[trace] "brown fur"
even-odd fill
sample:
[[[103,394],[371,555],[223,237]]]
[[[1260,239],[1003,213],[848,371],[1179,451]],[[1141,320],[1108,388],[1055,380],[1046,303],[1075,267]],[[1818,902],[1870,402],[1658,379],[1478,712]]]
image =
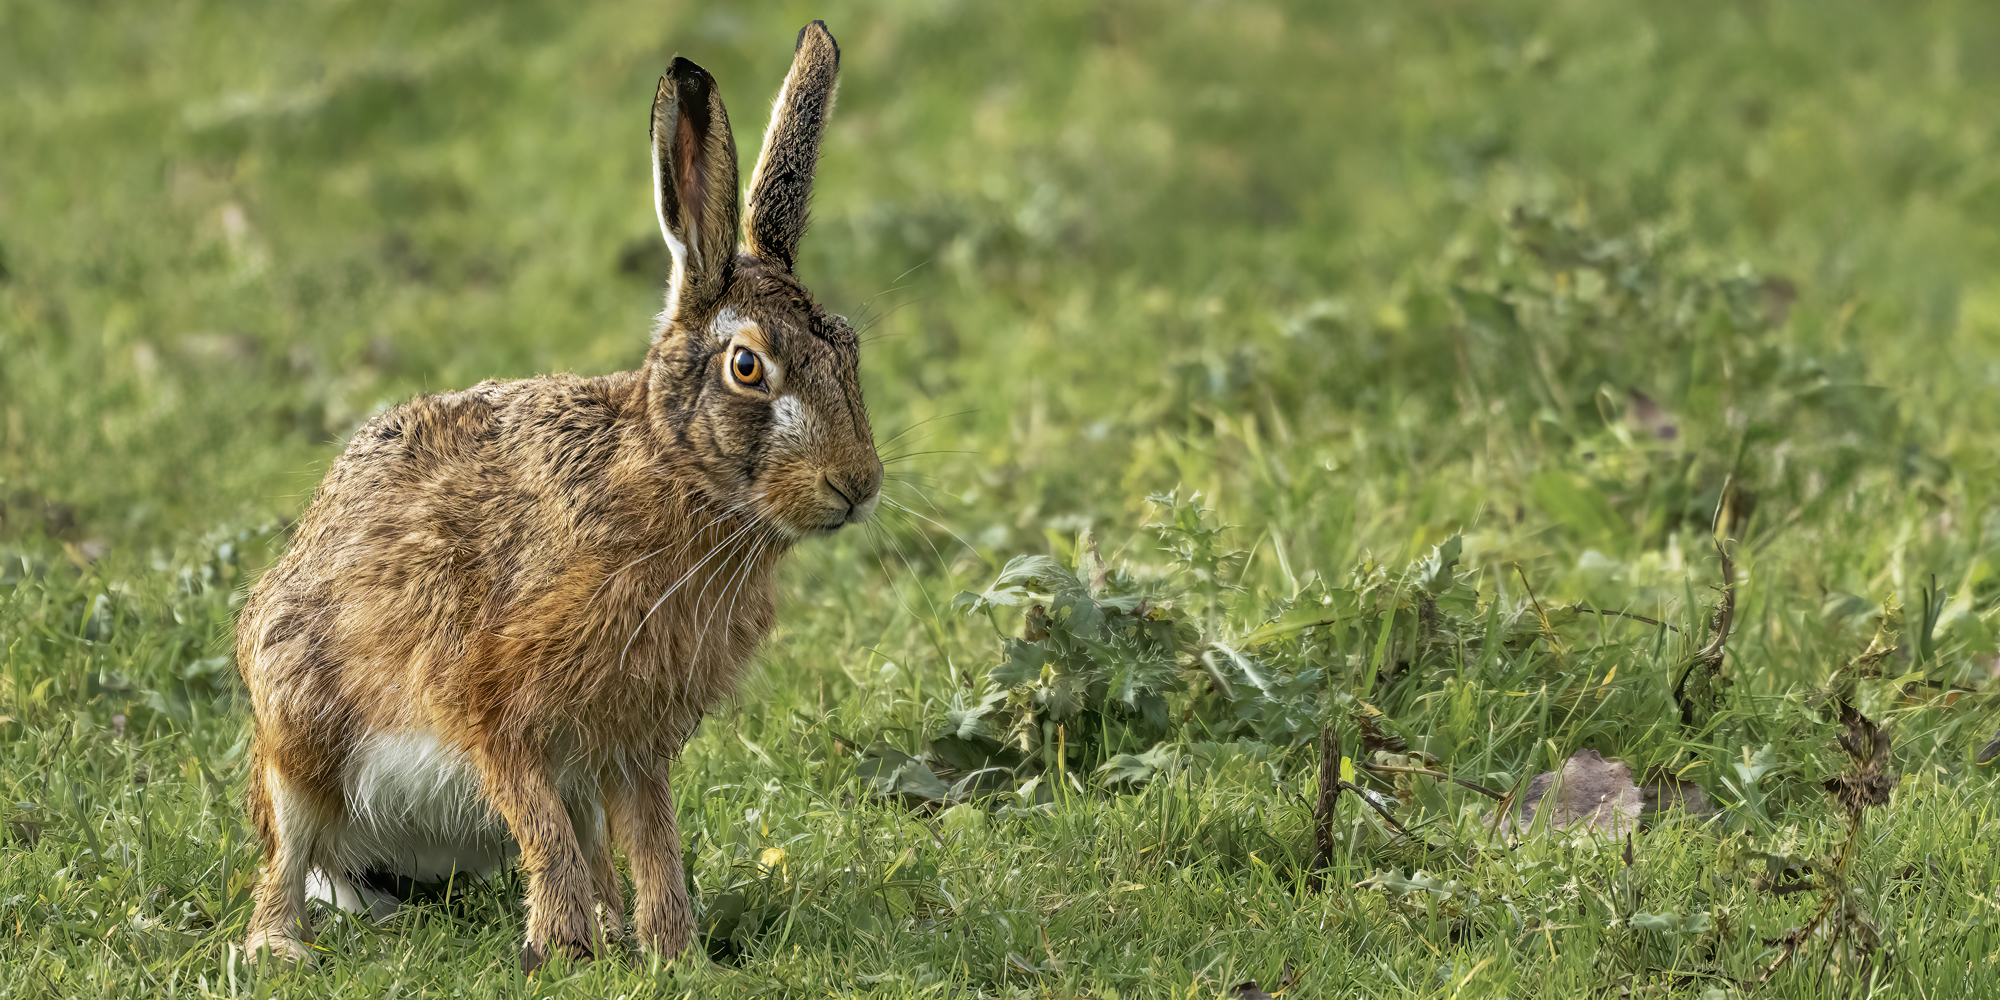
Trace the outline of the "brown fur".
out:
[[[726,697],[773,620],[772,574],[793,542],[868,516],[882,479],[856,375],[857,340],[843,320],[823,311],[790,274],[838,55],[818,21],[803,32],[761,163],[787,163],[786,182],[763,184],[748,221],[756,254],[738,252],[735,146],[712,78],[682,58],[661,82],[652,118],[660,219],[677,259],[666,312],[639,370],[591,378],[558,374],[418,398],[365,424],[323,480],[287,554],[255,587],[238,623],[238,660],[257,718],[246,804],[266,849],[248,946],[303,956],[305,876],[396,863],[396,836],[485,844],[496,816],[528,876],[527,964],[554,948],[589,957],[603,936],[622,934],[624,909],[610,844],[627,852],[636,898],[633,928],[641,946],[673,955],[692,934],[668,768],[705,713]],[[407,736],[470,768],[479,789],[465,820],[406,829],[372,814],[362,773],[385,739]],[[738,350],[755,351],[762,383],[743,385],[731,368]]]

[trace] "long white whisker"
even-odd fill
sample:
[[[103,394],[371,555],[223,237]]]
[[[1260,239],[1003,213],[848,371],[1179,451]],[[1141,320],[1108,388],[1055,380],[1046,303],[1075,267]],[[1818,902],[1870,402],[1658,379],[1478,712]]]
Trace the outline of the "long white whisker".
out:
[[[882,500],[897,509],[931,524],[946,532],[968,549],[977,551],[975,547],[947,526],[912,509],[891,497],[881,494]]]
[[[667,599],[678,590],[707,562],[726,549],[729,543],[755,527],[755,519],[749,519],[702,557],[662,593],[637,624],[621,651],[619,666],[623,669],[631,645],[650,618]],[[722,519],[718,518],[716,522],[703,526],[703,531]]]
[[[729,600],[729,609],[723,616],[722,627],[727,631],[731,626],[736,603],[743,589],[755,571],[757,563],[769,543],[769,537],[766,533],[753,539],[753,546],[739,569]],[[713,622],[715,613],[722,603],[719,595],[715,606],[711,608],[709,617],[698,634],[695,655],[697,662],[701,647]]]
[[[920,532],[919,536],[932,551],[938,567],[948,580],[951,575],[951,566],[949,561],[945,559],[941,551],[927,533]],[[908,567],[908,559],[904,556],[906,565]],[[915,571],[912,566],[911,571],[914,576]],[[905,507],[901,512],[908,513]]]
[[[735,603],[745,585],[755,570],[757,562],[772,539],[767,532],[752,537],[752,542],[732,580],[725,582],[723,590],[718,592],[718,597],[697,633],[697,642],[694,655],[697,661],[707,635],[713,626],[717,613],[721,612],[723,603],[722,591],[729,592],[729,609],[724,615],[723,628],[727,630],[733,617]]]
[[[585,603],[586,607],[596,601],[610,581],[619,574],[655,557],[673,547],[670,543],[629,561],[618,568],[606,574],[591,596]],[[696,514],[713,505],[711,500],[683,514],[682,518],[691,527]],[[693,544],[700,536],[697,532],[681,543],[680,549],[684,550]]]
[[[928,588],[919,586],[930,609],[930,617],[927,619],[917,613],[896,581],[892,572],[886,572],[885,577],[904,612],[926,623],[926,633],[941,659],[948,659],[936,624],[942,616]],[[914,581],[917,575],[908,558],[890,542],[885,531],[879,525],[869,524],[869,529],[876,533],[879,542],[905,564],[905,568]],[[946,572],[949,578],[948,566]]]
[[[914,423],[881,442],[878,448],[887,446],[915,430],[935,421],[980,412],[977,408],[952,413],[936,415]]]
[[[726,576],[724,586],[718,593],[717,602],[711,607],[708,615],[696,631],[696,644],[690,656],[689,663],[690,670],[699,662],[699,656],[708,627],[712,622],[716,607],[721,604],[721,594],[729,588]],[[734,575],[729,565],[728,557],[726,556],[709,574],[692,602],[695,613],[700,614],[700,607],[710,585],[714,583],[717,577],[727,572]],[[752,539],[753,544],[757,539],[754,535]]]

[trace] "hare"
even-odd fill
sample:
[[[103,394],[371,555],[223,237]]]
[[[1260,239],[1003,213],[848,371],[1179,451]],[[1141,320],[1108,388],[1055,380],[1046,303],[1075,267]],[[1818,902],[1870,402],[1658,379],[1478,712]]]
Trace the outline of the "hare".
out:
[[[724,698],[774,620],[773,571],[791,545],[866,519],[876,508],[883,474],[857,379],[858,337],[841,317],[824,311],[793,275],[823,128],[833,100],[840,51],[823,22],[802,29],[749,185],[740,244],[735,142],[713,77],[679,57],[657,88],[650,121],[655,209],[673,260],[669,287],[641,367],[596,378],[559,374],[421,397],[367,422],[325,474],[286,554],[254,587],[238,621],[237,660],[256,715],[246,803],[265,850],[245,947],[307,958],[307,881],[350,907],[381,877],[427,881],[489,873],[518,855],[527,880],[524,968],[535,968],[554,950],[585,959],[626,929],[613,841],[627,853],[635,895],[632,929],[639,947],[671,956],[689,945],[693,925],[669,780],[672,763],[707,711]]]

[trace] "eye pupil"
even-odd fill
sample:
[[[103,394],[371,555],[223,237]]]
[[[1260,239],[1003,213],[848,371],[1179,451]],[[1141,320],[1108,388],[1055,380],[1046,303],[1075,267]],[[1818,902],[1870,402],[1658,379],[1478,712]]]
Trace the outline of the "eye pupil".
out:
[[[759,380],[761,373],[761,365],[757,356],[752,352],[746,349],[739,349],[733,359],[734,373],[739,381],[746,383],[753,383]]]

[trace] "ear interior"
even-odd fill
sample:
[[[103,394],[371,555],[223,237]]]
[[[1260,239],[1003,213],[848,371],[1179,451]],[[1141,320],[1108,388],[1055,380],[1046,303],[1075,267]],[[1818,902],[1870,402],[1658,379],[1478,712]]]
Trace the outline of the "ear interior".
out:
[[[658,87],[650,121],[656,209],[662,232],[674,260],[666,311],[669,316],[687,315],[707,309],[725,290],[735,259],[739,219],[736,152],[727,115],[712,77],[692,61],[677,57]]]
[[[776,101],[750,186],[748,202],[748,242],[752,254],[789,272],[796,265],[797,247],[808,223],[812,184],[825,123],[833,105],[839,65],[839,47],[822,21],[814,21],[802,28],[796,44],[794,59]]]

